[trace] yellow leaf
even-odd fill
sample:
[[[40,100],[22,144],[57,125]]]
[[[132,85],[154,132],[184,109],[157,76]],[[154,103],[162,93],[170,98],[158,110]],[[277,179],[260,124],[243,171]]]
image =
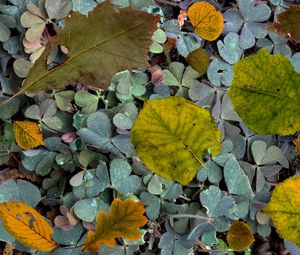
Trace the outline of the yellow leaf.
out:
[[[237,221],[233,223],[228,231],[227,236],[227,241],[229,245],[229,247],[237,251],[241,251],[247,248],[248,247],[255,241],[252,232],[250,228],[246,223]]]
[[[204,74],[207,70],[210,62],[210,58],[208,54],[204,49],[200,48],[197,49],[189,54],[186,59],[190,66],[195,70],[201,74]]]
[[[145,211],[143,204],[139,202],[135,202],[129,198],[124,201],[119,200],[121,199],[116,198],[112,202],[109,215],[104,211],[100,211],[97,217],[97,226],[95,232],[91,231],[88,232],[88,235],[84,242],[83,250],[88,250],[95,253],[102,244],[110,247],[114,247],[116,243],[115,238],[125,238],[129,240],[136,240],[140,238],[141,234],[137,229],[147,223],[147,218],[143,215]]]
[[[21,148],[26,149],[31,149],[40,145],[44,145],[43,138],[43,137],[40,131],[38,124],[34,122],[26,121],[15,121],[13,124],[13,129],[16,142]]]
[[[300,188],[299,190],[300,182],[300,176],[295,176],[288,179],[281,183],[273,190],[271,199],[267,205],[263,210],[263,212],[267,213],[271,218],[279,234],[282,238],[294,242],[298,246],[300,246]]]
[[[217,39],[220,35],[222,31],[224,24],[224,22],[222,14],[215,9],[212,5],[206,2],[195,2],[188,10],[188,16],[191,22],[195,29],[195,33],[197,34],[204,39],[211,41]]]
[[[3,225],[8,232],[17,240],[24,245],[33,249],[36,249],[40,251],[49,252],[58,246],[51,238],[53,233],[53,230],[51,226],[49,226],[45,219],[35,209],[28,205],[22,202],[16,201],[8,201],[10,202],[0,203],[0,216]]]
[[[131,139],[136,148],[137,154],[148,168],[164,178],[176,180],[183,185],[187,184],[193,179],[202,163],[202,155],[209,150],[213,157],[221,150],[221,143],[220,133],[215,124],[212,120],[209,111],[206,110],[181,97],[170,97],[146,101],[131,131]]]

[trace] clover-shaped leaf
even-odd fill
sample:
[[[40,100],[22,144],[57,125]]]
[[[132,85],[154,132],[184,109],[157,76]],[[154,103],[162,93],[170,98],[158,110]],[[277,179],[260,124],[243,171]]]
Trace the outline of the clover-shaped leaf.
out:
[[[169,86],[175,86],[179,87],[179,88],[176,94],[178,96],[183,96],[187,97],[188,90],[191,86],[196,84],[200,84],[201,83],[197,80],[201,75],[191,67],[189,65],[186,69],[183,64],[179,62],[173,62],[169,65],[169,69],[166,69],[162,71],[164,76],[162,83]]]
[[[239,60],[242,56],[243,54],[243,50],[240,48],[239,43],[239,38],[238,34],[230,32],[230,33],[226,35],[223,43],[220,39],[217,43],[217,46],[220,54],[224,60],[231,64],[233,64]]]
[[[220,86],[223,85],[227,87],[229,87],[231,84],[233,77],[233,69],[231,65],[220,59],[216,58],[214,58],[212,62],[210,64],[207,71],[207,75],[210,82],[216,86]]]
[[[110,172],[111,182],[113,187],[120,192],[125,195],[132,193],[134,193],[140,188],[141,182],[140,178],[138,176],[134,175],[130,175],[132,170],[130,164],[126,161],[122,159],[115,159],[111,161],[110,166]]]
[[[216,217],[228,214],[231,210],[232,211],[235,204],[235,199],[230,196],[222,195],[222,193],[220,189],[216,186],[213,185],[208,188],[210,189],[205,190],[200,193],[200,199],[201,203],[207,210],[207,215],[211,217]]]

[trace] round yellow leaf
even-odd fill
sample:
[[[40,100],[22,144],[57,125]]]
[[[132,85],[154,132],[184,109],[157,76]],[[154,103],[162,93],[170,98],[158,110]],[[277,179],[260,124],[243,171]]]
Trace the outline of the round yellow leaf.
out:
[[[206,2],[195,2],[188,10],[188,16],[191,22],[195,29],[195,33],[197,34],[204,39],[209,40],[207,41],[212,41],[218,38],[220,35],[222,31],[224,24],[224,22],[222,14],[215,9],[212,5]]]
[[[252,232],[250,228],[246,223],[242,222],[236,221],[230,227],[227,234],[227,241],[229,245],[229,247],[237,251],[241,251],[245,249],[251,245],[254,241],[254,238]]]
[[[263,210],[263,212],[267,213],[271,218],[279,234],[282,238],[294,242],[298,246],[300,246],[300,188],[299,190],[300,182],[300,176],[296,176],[288,179],[278,185],[273,191],[271,199],[267,205]]]
[[[204,49],[200,48],[199,48],[194,51],[190,53],[187,57],[187,61],[192,68],[202,74],[206,72],[210,62],[210,58],[208,54]]]
[[[221,142],[220,134],[208,111],[181,97],[170,97],[146,101],[135,123],[131,132],[131,139],[136,148],[137,154],[148,168],[159,175],[167,179],[177,180],[183,185],[187,184],[193,179],[202,163],[202,154],[209,152],[214,156],[220,151],[221,147],[220,140]]]

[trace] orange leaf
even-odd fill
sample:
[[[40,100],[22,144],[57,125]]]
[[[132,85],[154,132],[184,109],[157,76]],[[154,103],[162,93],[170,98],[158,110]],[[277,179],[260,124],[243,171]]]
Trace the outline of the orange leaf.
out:
[[[245,249],[251,245],[254,241],[254,238],[252,232],[250,228],[246,223],[237,221],[231,225],[229,230],[227,234],[227,241],[229,245],[229,247],[237,251],[241,251]]]
[[[195,2],[188,10],[188,16],[191,22],[195,29],[195,33],[199,35],[201,37],[209,41],[213,41],[219,37],[221,33],[223,28],[224,22],[222,14],[215,9],[212,5],[206,2]]]
[[[43,138],[43,137],[40,131],[38,124],[34,122],[26,121],[15,121],[13,124],[13,129],[15,137],[16,142],[21,148],[26,149],[31,149],[40,145],[44,145]]]
[[[300,154],[300,136],[299,134],[298,138],[296,138],[293,142],[296,147],[295,153],[296,152],[299,156]]]
[[[84,242],[83,250],[88,250],[95,253],[102,244],[110,247],[114,247],[116,243],[115,238],[125,238],[129,240],[136,240],[140,238],[141,234],[138,229],[140,227],[147,223],[147,218],[143,215],[145,211],[143,204],[139,202],[135,202],[129,198],[124,201],[119,200],[121,199],[116,198],[112,202],[109,215],[104,211],[100,211],[97,217],[97,226],[95,232],[91,231],[88,232],[88,235]]]
[[[53,232],[52,228],[46,221],[35,209],[28,205],[22,202],[16,201],[8,201],[10,202],[0,203],[0,217],[5,228],[12,236],[25,246],[45,252],[49,252],[56,248],[57,244],[51,239]]]

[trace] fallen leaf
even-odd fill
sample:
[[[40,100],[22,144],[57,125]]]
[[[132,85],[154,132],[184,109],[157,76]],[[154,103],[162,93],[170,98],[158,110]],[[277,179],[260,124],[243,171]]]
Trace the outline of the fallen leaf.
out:
[[[200,48],[199,48],[194,51],[190,53],[187,57],[187,61],[192,68],[201,74],[203,74],[206,72],[210,62],[210,58],[208,54],[204,49]]]
[[[296,146],[295,151],[299,156],[300,154],[300,134],[297,138],[297,140],[296,138],[293,142],[295,146]]]
[[[151,38],[158,20],[158,16],[154,16],[144,11],[140,11],[130,7],[124,8],[119,10],[109,1],[105,1],[97,6],[88,16],[75,12],[71,12],[69,16],[65,18],[65,24],[64,28],[58,31],[57,45],[63,45],[68,48],[67,60],[61,64],[49,70],[47,68],[45,64],[47,57],[47,51],[44,52],[31,69],[26,79],[22,88],[17,95],[27,92],[37,92],[41,90],[64,88],[68,83],[77,82],[105,89],[110,85],[111,78],[115,73],[126,69],[130,70],[139,67],[147,66],[147,55],[149,47],[152,42]]]
[[[222,14],[215,9],[212,5],[207,2],[195,2],[188,10],[188,16],[191,22],[195,29],[195,33],[197,34],[204,39],[210,41],[217,39],[220,35],[222,31],[224,24],[224,22]]]
[[[289,38],[290,37],[295,40],[295,41],[300,42],[300,25],[299,27],[300,19],[300,5],[290,5],[289,8],[284,11],[276,15],[277,22],[273,22],[273,27],[277,33]]]
[[[271,198],[268,204],[262,211],[267,214],[271,217],[273,223],[279,234],[282,238],[290,241],[294,243],[298,246],[300,246],[300,192],[299,188],[300,184],[300,176],[295,176],[288,179],[281,183],[273,190]]]
[[[13,255],[14,253],[14,245],[8,243],[7,242],[3,251],[3,255]]]
[[[208,111],[181,97],[171,97],[146,101],[131,131],[131,139],[136,148],[137,154],[148,168],[159,175],[167,179],[177,180],[183,185],[187,184],[194,178],[199,167],[203,164],[202,155],[209,150],[214,157],[221,149],[220,139],[220,134]]]
[[[88,250],[92,252],[96,252],[102,244],[110,247],[114,247],[116,243],[115,238],[125,238],[128,240],[136,240],[140,238],[141,234],[137,229],[147,223],[147,218],[143,215],[145,211],[143,204],[139,202],[135,202],[129,198],[124,201],[119,200],[121,199],[116,198],[112,202],[109,215],[105,211],[100,211],[97,217],[97,226],[95,232],[89,230],[88,235],[84,242],[83,250]]]
[[[43,217],[35,209],[28,205],[22,202],[16,201],[8,201],[10,202],[0,203],[0,218],[5,229],[17,240],[24,245],[33,249],[36,249],[40,251],[49,252],[58,246],[51,238],[53,234],[53,230]]]
[[[41,178],[34,173],[36,172],[30,172],[25,170],[21,170],[23,171],[13,168],[14,169],[7,168],[0,171],[0,184],[1,184],[6,181],[12,179],[12,180],[21,179],[26,179],[31,181],[32,182],[41,182]]]
[[[255,240],[253,236],[252,232],[250,228],[246,223],[242,222],[236,221],[230,227],[227,234],[227,241],[229,245],[229,247],[236,251],[241,251],[245,249],[251,245]]]
[[[38,124],[34,122],[28,121],[14,121],[13,124],[13,129],[16,142],[21,148],[26,149],[31,149],[44,144],[43,137],[40,131]]]
[[[300,113],[299,109],[300,87],[300,75],[296,72],[288,59],[281,54],[271,55],[267,49],[262,49],[255,54],[245,58],[234,64],[234,75],[232,84],[229,91],[229,96],[234,108],[238,114],[244,121],[248,128],[260,135],[269,134],[279,134],[284,135],[293,134],[300,129]]]

